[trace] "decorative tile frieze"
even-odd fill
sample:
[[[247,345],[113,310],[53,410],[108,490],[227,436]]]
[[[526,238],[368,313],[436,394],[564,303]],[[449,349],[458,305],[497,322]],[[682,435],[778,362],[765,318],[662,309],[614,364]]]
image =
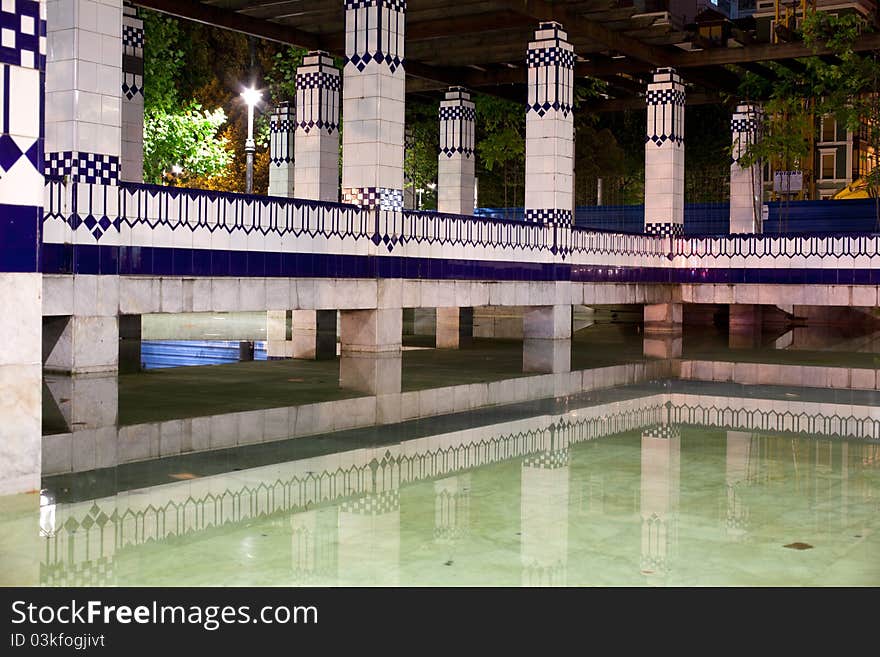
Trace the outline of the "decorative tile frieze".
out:
[[[49,153],[46,156],[46,176],[68,177],[77,182],[90,183],[98,183],[108,185],[116,184],[119,179],[119,156],[91,153],[66,151]]]
[[[683,235],[683,224],[664,222],[646,222],[645,227],[645,234],[660,237],[678,237]]]
[[[5,0],[0,7],[0,62],[16,66],[41,70],[45,70],[46,62],[47,34],[46,11],[45,4],[37,0]]]
[[[345,67],[351,66],[362,72],[372,63],[387,66],[391,73],[404,69],[404,41],[406,0],[345,0],[346,22],[347,31],[351,33],[346,42]]]

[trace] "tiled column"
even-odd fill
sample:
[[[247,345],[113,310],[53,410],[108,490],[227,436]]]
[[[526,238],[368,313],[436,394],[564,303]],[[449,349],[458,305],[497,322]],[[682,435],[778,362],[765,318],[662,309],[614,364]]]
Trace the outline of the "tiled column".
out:
[[[680,77],[673,68],[660,68],[655,71],[653,81],[649,84],[646,96],[647,108],[647,129],[645,147],[645,231],[649,235],[674,236],[682,235],[684,222],[684,129],[685,89]]]
[[[297,71],[296,80],[297,103],[295,133],[295,154],[296,166],[294,172],[296,192],[298,198],[328,202],[339,202],[339,131],[340,75],[331,57],[323,50],[308,53]]]
[[[338,583],[343,586],[358,586],[371,585],[394,586],[399,583],[400,569],[400,492],[396,487],[378,492],[372,492],[358,498],[343,502],[338,511]]]
[[[294,197],[294,125],[295,115],[293,110],[287,102],[281,102],[274,110],[270,117],[270,147],[269,180],[268,195],[289,198]]]
[[[554,424],[547,431],[548,437],[546,450],[530,456],[523,460],[521,474],[521,550],[522,582],[523,586],[562,586],[566,584],[568,546],[570,456],[567,440],[559,426]]]
[[[571,329],[572,318],[570,305],[524,307],[523,318],[523,371],[554,373],[570,371]]]
[[[49,174],[68,176],[70,180],[82,183],[117,184],[119,177],[122,131],[121,99],[123,50],[122,45],[122,0],[49,0],[47,4],[48,14],[48,59],[46,73],[46,169]]]
[[[346,60],[343,79],[343,151],[342,202],[389,210],[402,209],[404,178],[405,73],[404,66],[405,0],[344,0],[346,31]]]
[[[0,44],[0,129],[0,302],[0,418],[0,495],[34,491],[40,489],[41,437],[41,345],[42,285],[39,263],[39,247],[44,191],[43,166],[43,115],[42,80],[45,67],[45,5],[38,1],[19,0],[0,4],[0,23],[3,29]],[[34,496],[34,514],[38,499]]]
[[[475,165],[474,146],[475,124],[475,105],[470,99],[470,93],[462,87],[451,87],[441,102],[439,112],[440,134],[440,152],[438,158],[437,205],[440,212],[472,216],[474,208],[474,175]]]
[[[573,208],[573,174],[574,134],[572,108],[573,102],[573,72],[574,54],[572,45],[567,41],[567,34],[557,22],[541,23],[528,47],[528,99],[526,121],[525,217],[527,221],[564,226],[571,225]]]
[[[759,106],[750,104],[740,104],[737,108],[731,120],[732,154],[730,172],[730,233],[756,233],[761,232],[760,216],[763,191],[761,165],[757,163],[745,168],[740,165],[740,159],[748,147],[756,141],[761,118],[761,110]]]
[[[671,425],[663,424],[644,431],[641,440],[641,487],[640,491],[641,545],[640,572],[651,581],[661,583],[670,573],[672,557],[677,544],[677,528],[680,482],[680,431]]]
[[[120,175],[121,179],[140,183],[143,179],[143,142],[144,108],[143,57],[144,38],[143,21],[137,17],[137,8],[124,1],[122,23],[122,98],[121,119],[122,133]]]

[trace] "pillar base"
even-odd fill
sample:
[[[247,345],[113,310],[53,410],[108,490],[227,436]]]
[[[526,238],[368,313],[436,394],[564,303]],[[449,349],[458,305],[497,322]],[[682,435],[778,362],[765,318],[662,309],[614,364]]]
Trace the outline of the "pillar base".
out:
[[[572,310],[570,305],[554,305],[550,306],[531,306],[524,308],[523,317],[523,339],[570,340],[572,333]]]
[[[400,352],[402,336],[402,308],[387,308],[368,310],[345,310],[340,312],[340,333],[341,353],[357,353]]]
[[[759,347],[761,343],[763,313],[762,306],[755,304],[730,304],[729,309],[729,333],[728,338],[729,348],[736,349],[746,349]]]
[[[44,317],[43,351],[44,368],[48,371],[76,374],[86,374],[117,371],[119,364],[119,318],[115,316],[75,316]]]
[[[643,354],[647,357],[665,359],[680,358],[682,354],[682,338],[681,334],[671,334],[665,335],[664,334],[646,334],[643,340]]]
[[[682,303],[664,303],[662,304],[650,304],[644,306],[644,331],[646,334],[651,333],[682,333],[683,311]]]

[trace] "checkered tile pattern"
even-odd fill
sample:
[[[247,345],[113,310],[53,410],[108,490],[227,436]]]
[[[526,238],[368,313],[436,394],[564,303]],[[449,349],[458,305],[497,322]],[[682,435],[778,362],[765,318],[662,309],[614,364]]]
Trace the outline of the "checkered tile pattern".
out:
[[[122,91],[125,98],[129,100],[133,100],[135,96],[143,96],[144,87],[143,84],[143,77],[139,75],[130,73],[123,73]]]
[[[41,7],[40,2],[33,0],[3,0],[0,4],[0,62],[21,67],[45,70],[46,58],[46,37],[47,31],[45,15],[45,6]]]
[[[653,106],[670,103],[683,107],[685,103],[685,92],[681,90],[671,89],[655,89],[653,90],[648,90],[646,94],[646,103]]]
[[[476,117],[475,107],[471,106],[457,105],[451,106],[441,106],[439,110],[439,116],[440,120],[446,120],[461,119],[474,121]]]
[[[683,235],[683,225],[681,224],[668,222],[647,222],[645,225],[645,233],[648,235],[663,237],[678,237]]]
[[[558,469],[566,467],[570,464],[570,454],[569,450],[550,450],[528,457],[523,460],[523,467],[543,469]]]
[[[59,177],[66,176],[77,182],[106,184],[110,185],[117,184],[119,179],[119,157],[110,155],[68,151],[50,153],[46,154],[46,175]]]
[[[566,68],[572,68],[574,64],[574,52],[557,46],[550,46],[552,47],[529,49],[527,56],[527,63],[529,68],[534,68],[544,66],[556,65]]]
[[[342,194],[343,202],[359,206],[364,208],[403,209],[403,191],[386,188],[381,188],[369,187],[367,188],[342,188]]]
[[[734,118],[731,122],[731,132],[753,132],[757,130],[757,121],[753,118]]]
[[[645,429],[642,433],[643,437],[667,439],[676,438],[680,438],[681,434],[679,429],[669,424],[661,424]]]
[[[294,122],[287,119],[280,120],[276,120],[273,115],[270,125],[270,132],[273,133],[288,132],[294,129]]]
[[[296,88],[316,88],[332,90],[340,90],[340,75],[321,71],[315,72],[297,73],[296,78]]]
[[[398,490],[390,490],[375,494],[370,494],[356,500],[347,501],[341,505],[340,511],[361,515],[369,515],[374,516],[394,512],[400,510],[400,498]]]
[[[143,28],[138,27],[131,25],[123,25],[122,38],[123,46],[138,49],[143,49],[144,45],[144,32]]]
[[[553,224],[558,225],[570,224],[572,220],[572,210],[550,208],[548,209],[525,209],[524,216],[526,222]]]
[[[379,6],[380,7],[388,8],[394,11],[406,11],[406,0],[345,0],[344,8],[347,10],[352,9],[356,9]]]

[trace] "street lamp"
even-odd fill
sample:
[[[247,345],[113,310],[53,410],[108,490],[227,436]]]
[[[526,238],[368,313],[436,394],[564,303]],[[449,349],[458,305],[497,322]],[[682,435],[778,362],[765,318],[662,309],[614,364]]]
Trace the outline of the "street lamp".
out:
[[[257,104],[262,98],[262,94],[251,86],[242,91],[241,95],[248,108],[248,129],[247,138],[245,143],[246,163],[246,194],[252,194],[253,190],[253,165],[255,149],[255,142],[253,136],[254,109]]]

